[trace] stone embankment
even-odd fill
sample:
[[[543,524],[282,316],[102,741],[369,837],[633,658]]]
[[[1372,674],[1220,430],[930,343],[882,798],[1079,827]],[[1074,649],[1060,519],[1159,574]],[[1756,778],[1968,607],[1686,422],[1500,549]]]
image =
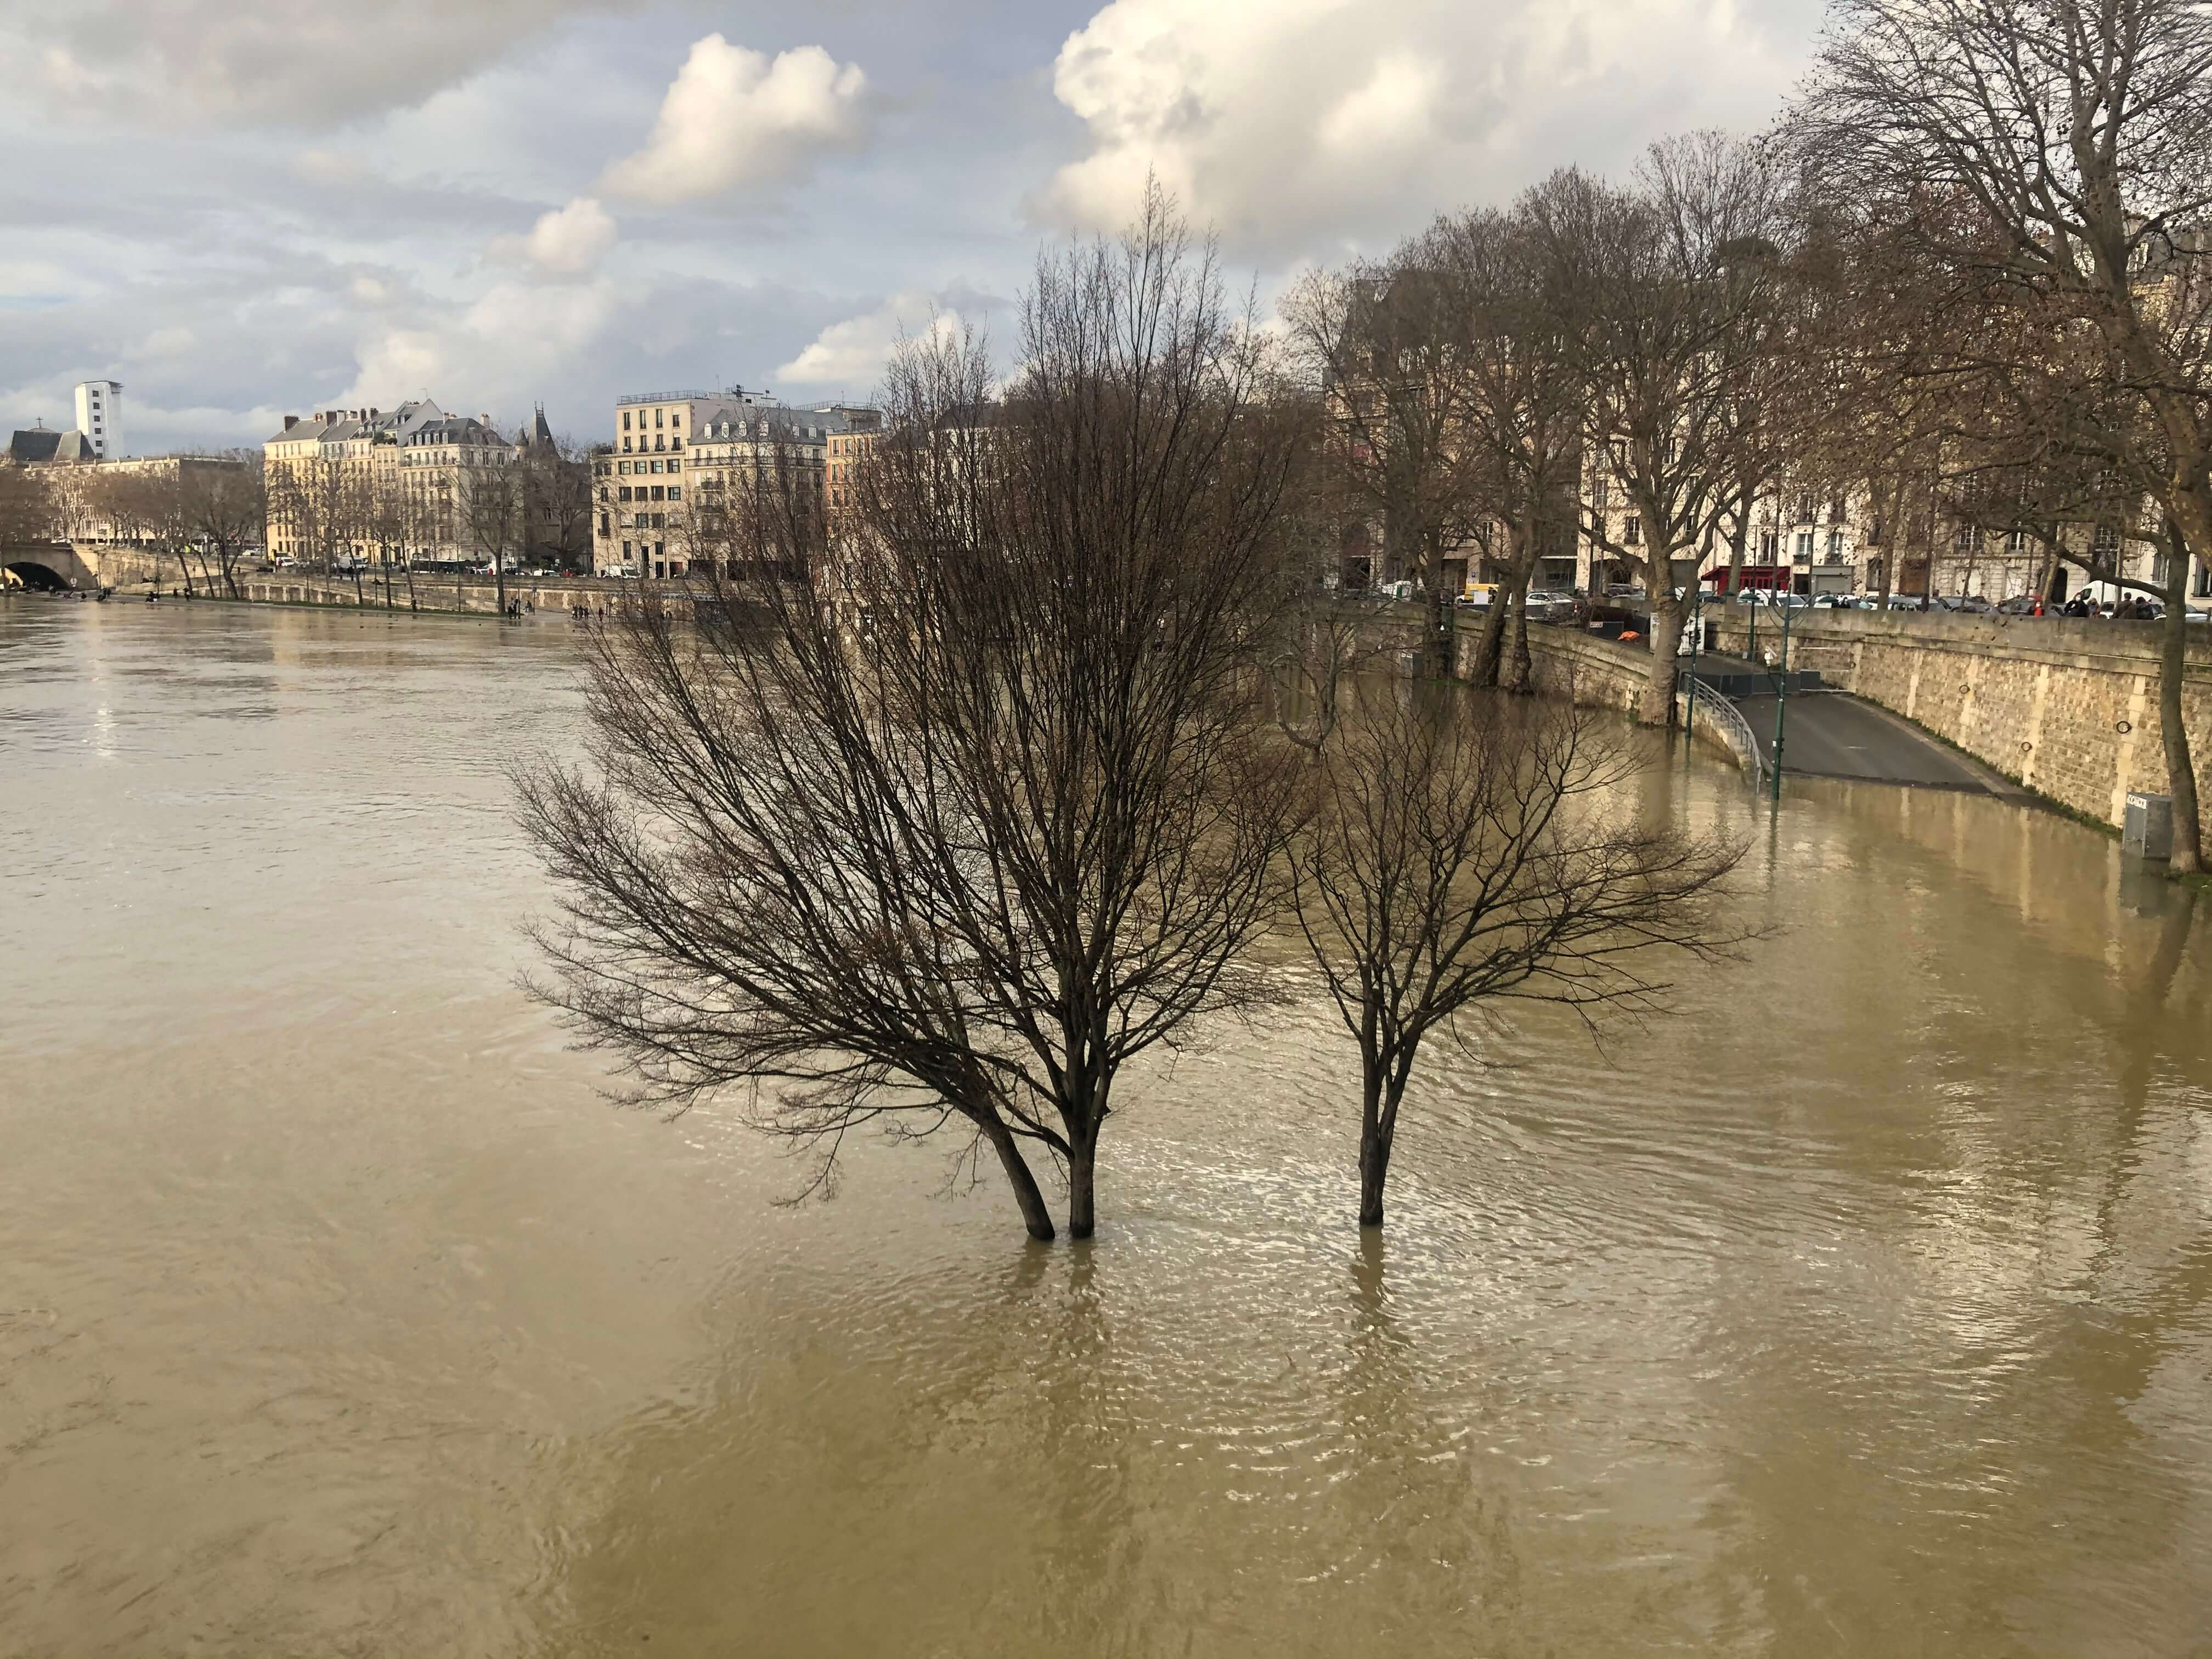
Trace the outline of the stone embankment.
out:
[[[1814,611],[1793,613],[1787,666],[1817,671],[1826,683],[1902,715],[2012,780],[2083,816],[2118,826],[2130,792],[2163,793],[2168,790],[2158,701],[2163,623],[1927,613]],[[2202,792],[2212,763],[2212,626],[2191,630],[2183,710]],[[1751,607],[1707,610],[1714,647],[1750,654]],[[1757,617],[1759,652],[1779,651],[1781,642],[1772,612]]]
[[[357,591],[352,579],[280,573],[238,577],[238,599],[248,602],[352,607],[401,611],[497,614],[500,591],[489,579],[472,577],[458,581],[447,575],[417,575],[411,591],[404,579],[387,582],[364,575]],[[638,584],[598,578],[509,579],[505,587],[507,599],[526,603],[537,611],[567,611],[581,605],[602,606],[637,592]]]

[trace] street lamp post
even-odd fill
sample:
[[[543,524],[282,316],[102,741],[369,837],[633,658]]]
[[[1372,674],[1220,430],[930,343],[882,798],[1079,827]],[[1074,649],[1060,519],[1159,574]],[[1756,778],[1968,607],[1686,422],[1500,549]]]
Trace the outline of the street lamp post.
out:
[[[1698,660],[1702,654],[1703,640],[1701,628],[1702,605],[1702,571],[1700,568],[1693,582],[1692,595],[1692,661],[1689,671],[1687,696],[1685,716],[1686,740],[1693,744],[1693,734]],[[1701,556],[1698,562],[1701,568],[1703,561]]]
[[[1771,799],[1778,804],[1785,734],[1789,670],[1789,639],[1791,606],[1788,602],[1795,593],[1785,593],[1782,626],[1780,670],[1778,684],[1777,715],[1773,745]]]

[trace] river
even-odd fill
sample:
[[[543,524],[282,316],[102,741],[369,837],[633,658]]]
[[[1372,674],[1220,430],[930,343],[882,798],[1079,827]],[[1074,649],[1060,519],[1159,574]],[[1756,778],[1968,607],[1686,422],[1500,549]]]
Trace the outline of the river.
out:
[[[711,1109],[672,1122],[606,1103],[600,1073],[514,985],[549,896],[510,819],[504,769],[580,739],[570,624],[15,600],[0,628],[0,1654],[1517,1656],[2169,1656],[2204,1653],[2212,1603],[2212,903],[2129,868],[2110,841],[2057,817],[1979,796],[1792,780],[1778,819],[1702,758],[1655,781],[1655,807],[1754,836],[1736,904],[1773,930],[1745,958],[1684,985],[1681,1017],[1594,1044],[1568,1021],[1523,1012],[1471,1059],[1442,1056],[1408,1103],[1382,1239],[1355,1229],[1349,1057],[1317,1010],[1281,1015],[1145,1076],[1108,1134],[1095,1245],[1026,1246],[1002,1190],[953,1191],[931,1149],[863,1147],[834,1200],[784,1207],[800,1170]]]

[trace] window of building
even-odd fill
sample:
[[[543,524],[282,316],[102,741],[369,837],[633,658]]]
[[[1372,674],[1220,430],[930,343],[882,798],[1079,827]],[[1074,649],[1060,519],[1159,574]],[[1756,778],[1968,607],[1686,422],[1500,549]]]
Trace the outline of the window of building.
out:
[[[632,447],[632,439],[626,434],[623,440],[623,448],[625,453],[629,453]]]
[[[681,487],[672,485],[668,488],[667,499],[673,502],[681,501]]]
[[[1642,540],[1640,516],[1631,514],[1624,521],[1623,543],[1632,545],[1639,544]]]
[[[2027,550],[2027,535],[2024,530],[2016,528],[2008,532],[2005,539],[2005,550],[2008,554],[2017,556],[2023,554]]]
[[[1814,533],[1808,530],[1799,532],[1796,536],[1795,554],[1796,561],[1801,562],[1809,562],[1812,556],[1814,538]]]
[[[676,473],[681,471],[682,465],[681,459],[671,459],[666,465],[666,471],[671,473]],[[680,441],[677,447],[680,447]]]
[[[632,488],[625,485],[618,487],[617,500],[626,502],[632,499]]]
[[[2106,556],[2117,555],[2121,544],[2121,537],[2117,526],[2101,525],[2097,527],[2094,537],[2094,550],[2098,555]]]
[[[1826,554],[1829,563],[1838,563],[1842,562],[1844,537],[1839,531],[1832,530],[1828,534],[1826,544]]]
[[[682,422],[682,410],[672,411],[671,419],[671,426],[680,429]]]
[[[665,410],[655,409],[654,413],[654,424],[656,428],[662,427],[664,421]]]
[[[664,434],[656,434],[654,440],[654,449],[662,450],[665,448],[665,439]]]
[[[651,472],[657,475],[662,473],[665,463],[659,460],[654,460],[649,463]]]
[[[631,429],[631,416],[629,411],[624,410],[622,418],[622,428],[626,432]],[[624,550],[627,553],[627,545]]]
[[[626,538],[622,544],[623,556],[624,559],[628,560],[633,556],[633,543]]]
[[[2200,562],[2195,573],[2194,594],[2199,598],[2212,598],[2212,564]]]
[[[650,500],[659,501],[665,499],[663,486],[655,485],[651,488],[650,494]]]
[[[1597,511],[1603,512],[1607,508],[1609,502],[1609,481],[1606,474],[1600,472],[1594,475],[1592,485],[1592,505]]]
[[[610,532],[609,515],[603,513],[599,516],[599,533],[602,536],[607,536]]]
[[[1759,538],[1759,553],[1761,562],[1772,563],[1777,560],[1778,550],[1778,532],[1769,529],[1760,532]]]

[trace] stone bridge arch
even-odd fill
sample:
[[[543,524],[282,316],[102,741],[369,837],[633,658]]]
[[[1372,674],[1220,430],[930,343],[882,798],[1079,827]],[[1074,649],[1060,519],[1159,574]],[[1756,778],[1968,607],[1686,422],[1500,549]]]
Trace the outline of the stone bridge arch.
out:
[[[0,544],[0,570],[5,570],[5,585],[10,587],[40,588],[64,587],[94,588],[100,585],[98,573],[86,563],[71,543],[15,542]]]

